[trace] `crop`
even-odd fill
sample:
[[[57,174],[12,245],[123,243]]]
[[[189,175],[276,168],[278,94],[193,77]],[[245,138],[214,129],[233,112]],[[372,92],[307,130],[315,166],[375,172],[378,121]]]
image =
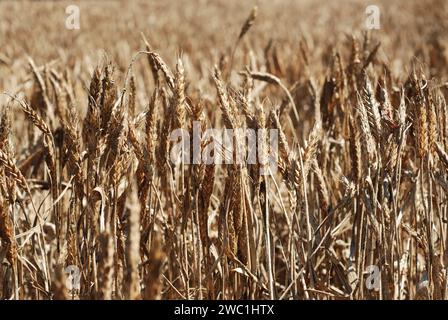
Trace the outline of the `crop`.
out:
[[[136,1],[78,2],[82,21],[79,31],[64,28],[66,1],[0,1],[0,280],[1,299],[448,299],[448,146],[447,73],[448,69],[446,0],[377,2],[381,10],[381,29],[364,30],[366,1],[269,1],[249,2],[244,1]],[[193,136],[196,129],[234,129],[230,152],[217,139],[204,135],[196,143],[199,153],[188,153],[188,162],[174,147],[196,145]],[[275,158],[275,170],[262,161],[236,162],[238,148],[246,146],[247,138],[238,128],[257,131],[256,152]],[[224,157],[224,164],[204,162],[204,155]],[[279,134],[276,146],[270,143],[269,129]],[[187,135],[171,137],[178,128]]]

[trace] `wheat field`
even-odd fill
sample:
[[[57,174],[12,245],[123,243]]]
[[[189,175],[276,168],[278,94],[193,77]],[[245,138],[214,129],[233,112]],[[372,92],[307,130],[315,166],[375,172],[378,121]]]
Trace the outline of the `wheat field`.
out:
[[[74,1],[0,1],[0,299],[230,299],[336,300],[341,299],[448,299],[448,60],[448,2],[444,0],[416,1],[228,0]],[[236,150],[247,142],[239,132],[231,141],[232,150],[214,148],[210,155],[224,154],[229,163],[194,162],[173,151],[172,131],[194,132],[195,125],[202,129],[248,129],[279,134],[274,147],[266,134],[257,136],[256,150],[275,159],[275,171],[260,161],[235,163]],[[376,5],[380,12],[379,29],[365,28],[367,6]],[[214,137],[202,136],[198,143],[199,156],[220,144]],[[79,8],[79,28],[66,28],[69,5]]]

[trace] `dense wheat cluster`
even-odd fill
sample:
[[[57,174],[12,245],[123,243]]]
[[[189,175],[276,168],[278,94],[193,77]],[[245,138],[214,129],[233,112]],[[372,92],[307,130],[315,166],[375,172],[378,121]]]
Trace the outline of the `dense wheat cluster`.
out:
[[[448,96],[448,4],[446,0],[416,1],[252,1],[221,0],[157,1],[0,1],[0,298],[5,299],[448,299],[448,111],[446,103]],[[257,140],[257,149],[277,158],[278,170],[262,175],[263,163],[216,164],[172,162],[170,132],[181,127],[191,132],[195,121],[202,128],[278,129],[278,152],[272,150],[266,135]],[[372,3],[380,7],[380,30],[365,30],[365,8]],[[72,3],[80,7],[80,30],[67,30],[65,8]],[[201,152],[217,141],[206,137],[200,141]],[[244,137],[235,136],[235,148],[244,143]]]

